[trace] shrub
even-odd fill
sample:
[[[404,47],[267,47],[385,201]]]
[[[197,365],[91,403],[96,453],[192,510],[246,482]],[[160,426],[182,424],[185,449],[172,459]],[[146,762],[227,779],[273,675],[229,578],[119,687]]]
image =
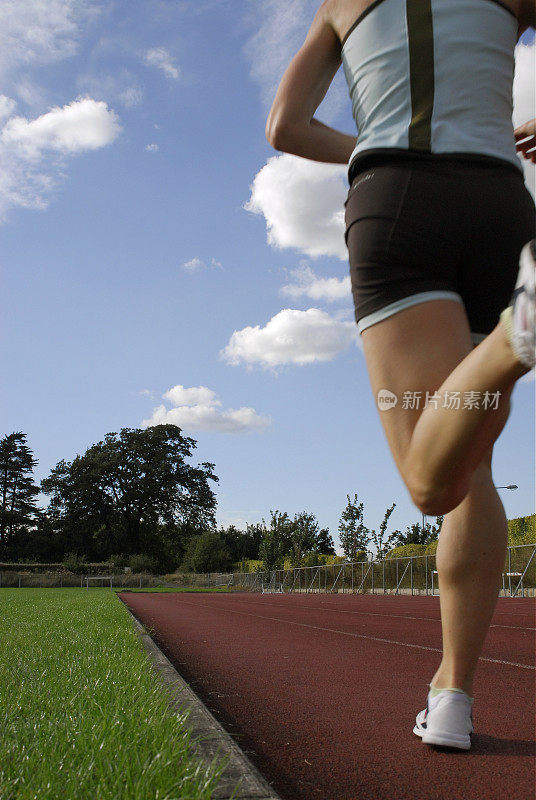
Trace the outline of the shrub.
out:
[[[133,573],[146,573],[159,574],[159,563],[157,559],[151,556],[141,553],[130,556],[129,565]]]
[[[66,570],[76,574],[82,574],[87,572],[88,564],[85,556],[79,556],[79,554],[73,551],[72,551],[67,554],[62,563]]]
[[[386,554],[385,559],[403,558],[426,555],[429,545],[421,544],[406,544],[394,548]],[[436,542],[432,543],[437,546]]]
[[[125,567],[129,566],[129,561],[128,557],[124,554],[112,554],[107,559],[113,572],[116,573],[123,572]]]
[[[426,547],[425,552],[424,550],[425,555],[435,555],[436,553],[437,548],[438,544],[438,540],[437,540],[430,542]]]
[[[536,514],[532,515],[508,520],[508,545],[519,545],[536,543]]]
[[[262,566],[262,561],[255,559],[242,559],[241,561],[233,563],[231,567],[234,572],[249,573],[254,572],[258,566]]]

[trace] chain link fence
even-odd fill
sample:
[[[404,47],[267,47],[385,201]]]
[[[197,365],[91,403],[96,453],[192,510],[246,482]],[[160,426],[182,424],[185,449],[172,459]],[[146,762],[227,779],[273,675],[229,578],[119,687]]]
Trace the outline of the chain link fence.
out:
[[[194,574],[190,573],[156,576],[148,574],[82,575],[66,572],[0,571],[0,587],[47,588],[105,586],[112,588],[225,588],[236,591],[266,592],[319,593],[353,593],[431,595],[438,594],[438,585],[435,554],[373,561],[295,568],[270,572]],[[536,596],[536,544],[508,547],[500,594],[509,597]]]
[[[435,554],[363,562],[277,570],[264,577],[265,585],[269,591],[282,591],[300,593],[359,593],[428,595],[439,594]],[[500,595],[513,597],[535,596],[536,578],[536,544],[508,547]]]

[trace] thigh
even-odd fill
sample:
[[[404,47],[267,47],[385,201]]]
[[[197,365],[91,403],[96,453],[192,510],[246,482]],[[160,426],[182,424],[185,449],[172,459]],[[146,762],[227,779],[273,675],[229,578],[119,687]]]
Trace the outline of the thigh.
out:
[[[403,466],[415,426],[424,408],[428,394],[432,396],[455,368],[473,349],[469,324],[463,305],[450,299],[424,302],[404,310],[364,330],[362,334],[362,343],[372,390],[386,437],[395,462],[404,479]],[[378,394],[386,391],[397,398],[393,405],[378,403]],[[491,460],[491,449],[486,458]],[[508,398],[504,397],[505,409]],[[506,421],[507,411],[501,428]],[[493,424],[498,424],[495,416]]]
[[[404,480],[403,466],[414,429],[426,403],[427,393],[432,396],[455,368],[473,349],[469,324],[463,306],[453,301],[442,300],[424,302],[402,311],[365,330],[362,335],[362,343],[372,390],[386,437],[397,468]],[[479,434],[487,438],[491,430],[493,440],[499,436],[509,416],[512,388],[501,395],[499,413],[488,416]],[[380,405],[377,396],[384,390],[396,397],[396,404]],[[481,461],[491,469],[493,447],[490,447]]]

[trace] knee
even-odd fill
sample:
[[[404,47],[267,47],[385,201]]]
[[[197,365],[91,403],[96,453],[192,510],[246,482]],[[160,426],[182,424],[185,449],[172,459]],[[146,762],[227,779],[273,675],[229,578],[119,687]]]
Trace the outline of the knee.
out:
[[[493,486],[493,481],[491,469],[492,448],[491,447],[482,460],[473,471],[464,474],[452,475],[447,479],[441,479],[435,480],[428,475],[419,475],[416,470],[407,475],[406,484],[413,501],[420,511],[426,515],[437,516],[446,514],[458,507],[470,492],[479,488]]]
[[[405,482],[413,502],[422,513],[428,516],[437,516],[446,514],[458,506],[468,493],[470,486],[470,480],[464,476],[456,477],[448,481],[435,481],[427,476],[420,476],[414,473],[408,475]]]

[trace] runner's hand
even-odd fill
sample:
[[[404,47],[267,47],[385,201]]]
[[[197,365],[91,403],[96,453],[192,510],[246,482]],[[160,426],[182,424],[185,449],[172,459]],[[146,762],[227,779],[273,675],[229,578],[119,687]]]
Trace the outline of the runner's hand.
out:
[[[516,150],[521,153],[524,158],[531,161],[536,164],[536,119],[532,119],[514,130],[514,134],[516,141]]]

